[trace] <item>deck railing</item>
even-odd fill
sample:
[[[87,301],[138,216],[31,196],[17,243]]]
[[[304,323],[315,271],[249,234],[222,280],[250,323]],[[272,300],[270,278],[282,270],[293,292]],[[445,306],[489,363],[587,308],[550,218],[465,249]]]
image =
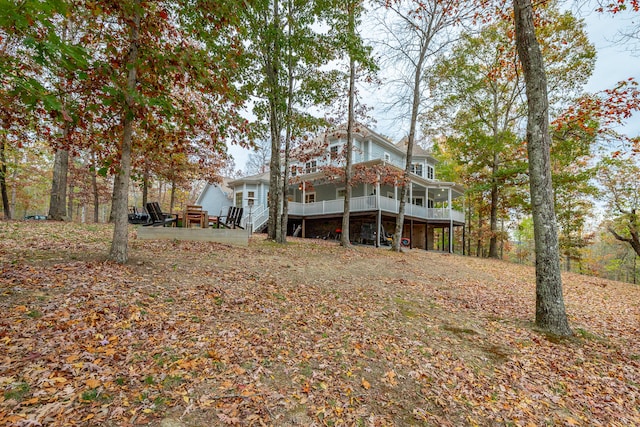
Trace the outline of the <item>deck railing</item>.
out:
[[[288,214],[293,215],[309,216],[316,215],[335,214],[344,212],[344,203],[343,199],[338,199],[304,204],[302,203],[288,202]],[[405,204],[405,214],[411,216],[424,219],[443,220],[453,220],[457,222],[464,222],[464,213],[460,211],[447,208],[428,208],[412,204]],[[399,201],[395,199],[380,197],[380,206],[377,205],[378,198],[374,195],[370,196],[358,197],[351,197],[350,210],[352,212],[374,211],[379,209],[384,212],[391,213],[397,213],[399,209]]]
[[[269,216],[269,212],[267,206],[254,206],[251,213],[246,215],[243,219],[242,222],[243,227],[246,229],[250,227],[252,231],[258,230],[265,225],[268,220]]]

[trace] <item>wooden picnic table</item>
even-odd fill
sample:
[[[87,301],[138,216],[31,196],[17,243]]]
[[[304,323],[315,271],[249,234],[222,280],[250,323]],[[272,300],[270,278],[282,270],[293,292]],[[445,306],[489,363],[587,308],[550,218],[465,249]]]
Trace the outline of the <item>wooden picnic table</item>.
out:
[[[198,205],[187,205],[182,215],[182,221],[181,223],[183,227],[190,227],[194,224],[196,224],[202,228],[209,228],[209,219],[208,212],[202,209],[202,206]]]

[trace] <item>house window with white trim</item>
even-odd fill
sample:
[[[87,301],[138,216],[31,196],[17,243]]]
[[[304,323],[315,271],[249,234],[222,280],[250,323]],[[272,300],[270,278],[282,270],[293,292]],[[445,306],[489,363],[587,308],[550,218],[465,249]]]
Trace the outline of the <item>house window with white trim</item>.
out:
[[[414,163],[411,165],[410,172],[415,174],[421,177],[423,176],[423,164],[421,163]]]
[[[248,206],[254,206],[255,196],[255,192],[253,191],[248,191],[248,193],[247,202]]]
[[[312,203],[314,203],[316,200],[316,193],[314,192],[312,193],[306,193],[305,196],[305,204]]]
[[[435,176],[434,171],[434,170],[433,166],[429,165],[427,165],[427,178],[433,180]]]
[[[305,173],[313,173],[317,171],[317,161],[315,160],[311,161],[310,161],[305,164]]]
[[[385,152],[384,153],[384,161],[387,162],[391,162],[391,155],[389,153]]]
[[[424,197],[420,196],[416,197],[413,197],[412,200],[412,204],[418,206],[424,206]]]
[[[235,206],[237,207],[241,207],[243,206],[242,201],[243,203],[243,192],[236,192],[235,197]]]
[[[298,167],[295,165],[291,165],[290,170],[290,174],[292,177],[297,175]]]
[[[338,145],[334,145],[330,147],[330,158],[331,160],[335,160],[338,158],[339,152],[339,147]]]

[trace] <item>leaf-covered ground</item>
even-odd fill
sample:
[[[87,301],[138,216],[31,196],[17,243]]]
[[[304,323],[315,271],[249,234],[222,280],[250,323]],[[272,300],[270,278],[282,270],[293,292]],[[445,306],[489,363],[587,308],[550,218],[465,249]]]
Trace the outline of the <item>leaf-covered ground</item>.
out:
[[[534,314],[534,275],[531,267],[416,250],[403,254],[363,246],[348,251],[329,242],[296,239],[284,248],[254,237],[248,249],[201,242],[137,241],[132,228],[129,265],[122,266],[104,261],[111,235],[110,227],[42,222],[1,222],[0,233],[0,425],[31,426],[101,425],[108,426],[146,425],[168,427],[225,425],[486,426],[597,425],[608,426],[640,425],[639,287],[571,274],[564,276],[567,309],[576,338],[558,340],[535,331],[531,322]]]

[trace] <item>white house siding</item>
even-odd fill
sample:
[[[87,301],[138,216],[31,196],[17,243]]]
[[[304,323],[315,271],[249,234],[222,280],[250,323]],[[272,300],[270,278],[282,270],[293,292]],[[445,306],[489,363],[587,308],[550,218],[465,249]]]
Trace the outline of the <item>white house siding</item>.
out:
[[[197,205],[201,205],[203,209],[207,211],[209,215],[214,216],[219,215],[223,208],[232,205],[232,201],[217,184],[207,184],[196,202]]]

